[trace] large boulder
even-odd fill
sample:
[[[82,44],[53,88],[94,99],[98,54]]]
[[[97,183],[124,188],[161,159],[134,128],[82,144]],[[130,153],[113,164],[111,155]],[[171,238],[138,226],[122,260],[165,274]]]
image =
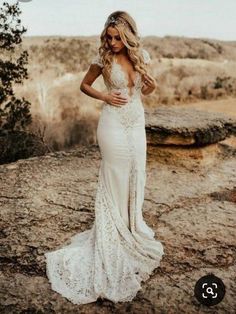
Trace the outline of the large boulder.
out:
[[[146,128],[148,144],[153,146],[161,144],[164,145],[168,145],[201,146],[216,143],[235,133],[236,135],[236,119],[233,118],[222,113],[216,113],[199,110],[192,108],[181,108],[180,106],[174,107],[161,106],[157,108],[146,110]]]

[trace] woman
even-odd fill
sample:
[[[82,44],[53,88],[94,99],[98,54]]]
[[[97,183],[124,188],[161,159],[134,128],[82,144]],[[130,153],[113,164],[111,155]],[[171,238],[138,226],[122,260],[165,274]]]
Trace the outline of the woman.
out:
[[[52,289],[58,292],[75,304],[83,304],[95,301],[99,298],[105,298],[117,302],[131,301],[141,288],[141,282],[147,279],[155,268],[159,266],[161,258],[164,253],[162,243],[154,239],[154,232],[145,222],[142,215],[142,207],[144,199],[144,191],[146,179],[146,140],[144,110],[141,100],[141,93],[148,96],[156,87],[156,82],[147,72],[147,64],[151,61],[148,52],[140,47],[139,39],[135,22],[127,12],[117,11],[108,16],[105,27],[100,37],[101,43],[99,50],[83,80],[80,87],[83,92],[92,97],[103,101],[103,106],[97,129],[97,138],[102,158],[99,172],[98,185],[95,203],[95,221],[92,228],[76,235],[71,240],[71,244],[55,251],[46,253],[47,274],[52,285]],[[105,93],[98,91],[92,87],[93,82],[102,73],[107,90]]]

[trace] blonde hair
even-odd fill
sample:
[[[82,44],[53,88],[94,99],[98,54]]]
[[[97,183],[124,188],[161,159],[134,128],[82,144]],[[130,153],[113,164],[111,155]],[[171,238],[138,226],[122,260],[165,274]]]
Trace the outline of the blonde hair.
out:
[[[99,48],[99,53],[102,60],[103,66],[102,72],[104,79],[111,83],[110,76],[113,57],[113,53],[107,41],[106,34],[107,36],[107,28],[111,26],[116,28],[120,36],[122,41],[127,48],[127,53],[136,71],[142,74],[146,74],[147,72],[146,66],[141,49],[140,38],[138,34],[137,28],[136,24],[134,20],[127,12],[123,11],[115,11],[109,15],[106,22],[103,30],[100,37],[101,44]]]

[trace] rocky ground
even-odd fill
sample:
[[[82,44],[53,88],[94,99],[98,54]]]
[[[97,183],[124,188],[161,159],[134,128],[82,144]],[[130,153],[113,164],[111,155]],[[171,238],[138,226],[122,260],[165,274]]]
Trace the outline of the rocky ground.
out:
[[[1,246],[0,313],[164,313],[235,313],[236,303],[236,267],[235,263],[236,253],[236,214],[236,156],[235,121],[222,116],[208,115],[193,111],[166,111],[161,108],[156,114],[147,114],[146,127],[148,138],[147,179],[145,192],[144,213],[145,220],[156,231],[156,238],[162,242],[165,248],[165,254],[160,266],[156,269],[132,302],[115,304],[107,300],[99,300],[93,303],[79,306],[73,304],[52,290],[46,277],[44,253],[66,242],[73,235],[91,227],[94,219],[94,205],[100,158],[100,154],[97,146],[79,148],[64,152],[51,153],[45,156],[31,158],[0,166]],[[209,308],[200,304],[194,296],[194,287],[197,280],[208,273],[213,273],[222,279],[226,287],[225,297],[219,304]]]

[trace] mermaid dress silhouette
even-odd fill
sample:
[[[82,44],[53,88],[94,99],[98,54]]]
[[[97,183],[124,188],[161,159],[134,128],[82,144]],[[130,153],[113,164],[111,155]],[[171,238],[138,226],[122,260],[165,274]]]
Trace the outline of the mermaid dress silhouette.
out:
[[[108,299],[114,302],[120,302],[131,301],[142,288],[141,282],[147,280],[154,269],[158,267],[164,253],[162,243],[154,238],[154,232],[146,223],[143,218],[142,211],[146,178],[146,140],[144,108],[141,99],[141,91],[142,85],[140,72],[135,71],[135,78],[133,88],[128,87],[128,80],[122,66],[114,60],[112,64],[111,75],[111,84],[104,80],[107,91],[118,90],[128,97],[128,103],[119,107],[113,106],[104,102],[98,124],[97,131],[97,139],[102,159],[100,164],[95,203],[95,220],[91,229],[79,233],[72,237],[69,245],[65,245],[54,251],[45,253],[46,259],[46,271],[53,290],[59,293],[75,304],[84,304],[96,301],[98,297]],[[145,63],[150,63],[149,53],[143,49],[142,51]],[[103,67],[99,54],[91,62]]]

